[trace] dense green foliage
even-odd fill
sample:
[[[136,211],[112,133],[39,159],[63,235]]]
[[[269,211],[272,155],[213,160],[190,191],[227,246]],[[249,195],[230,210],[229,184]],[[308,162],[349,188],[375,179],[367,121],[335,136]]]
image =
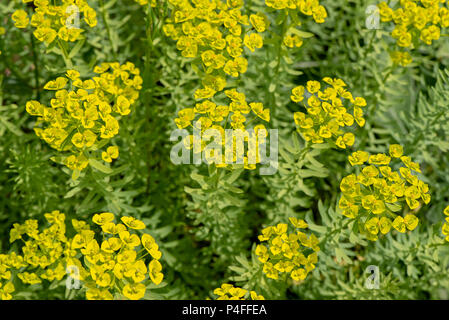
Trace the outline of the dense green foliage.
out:
[[[120,156],[106,171],[89,169],[75,182],[71,177],[71,170],[51,160],[57,153],[33,132],[35,119],[26,112],[25,103],[33,99],[46,103],[54,96],[42,86],[66,72],[66,64],[57,46],[46,46],[33,37],[32,30],[17,29],[10,17],[14,11],[25,6],[20,0],[0,2],[0,21],[6,32],[0,39],[0,247],[3,253],[16,249],[9,242],[9,232],[13,224],[32,218],[44,222],[43,213],[59,210],[67,215],[67,219],[90,219],[94,213],[107,212],[135,217],[145,222],[161,249],[165,280],[144,297],[151,299],[204,299],[223,283],[230,282],[249,290],[254,290],[268,299],[449,299],[449,247],[440,230],[444,221],[443,210],[449,203],[449,38],[443,37],[429,46],[421,46],[412,52],[413,62],[406,67],[392,65],[389,55],[394,45],[388,25],[381,23],[379,30],[366,29],[366,8],[372,1],[352,0],[344,2],[321,0],[329,15],[324,24],[317,24],[309,17],[301,17],[304,43],[299,49],[282,47],[282,11],[265,9],[264,0],[245,1],[244,12],[267,11],[272,24],[262,48],[248,55],[248,71],[230,85],[237,85],[251,101],[260,101],[271,110],[271,121],[267,127],[279,130],[279,169],[275,175],[260,176],[257,170],[221,170],[205,165],[175,165],[170,160],[170,151],[174,143],[168,138],[176,126],[173,120],[178,110],[194,105],[193,92],[200,87],[200,77],[190,63],[176,48],[176,42],[164,35],[161,29],[170,8],[165,4],[154,8],[142,6],[131,0],[87,1],[97,11],[98,25],[85,33],[86,39],[68,46],[70,59],[80,72],[89,75],[93,66],[109,61],[132,62],[142,71],[143,87],[131,114],[121,119],[119,134],[112,140],[120,149]],[[422,166],[421,180],[430,185],[431,204],[415,210],[420,220],[418,229],[405,233],[392,232],[373,243],[354,231],[352,222],[341,214],[338,206],[341,179],[354,171],[346,159],[353,151],[388,152],[388,146],[395,143],[402,145],[406,154]],[[291,88],[325,77],[338,77],[345,81],[353,94],[367,99],[365,127],[355,130],[356,145],[344,150],[322,145],[308,146],[296,131],[293,114],[299,107],[290,101]],[[264,227],[287,222],[290,216],[305,219],[320,241],[320,250],[315,270],[302,282],[267,279],[254,252],[258,236]],[[17,298],[46,299],[65,298],[65,281],[49,286],[45,284],[16,286]],[[380,288],[372,290],[365,287],[368,265],[377,265],[380,271]]]

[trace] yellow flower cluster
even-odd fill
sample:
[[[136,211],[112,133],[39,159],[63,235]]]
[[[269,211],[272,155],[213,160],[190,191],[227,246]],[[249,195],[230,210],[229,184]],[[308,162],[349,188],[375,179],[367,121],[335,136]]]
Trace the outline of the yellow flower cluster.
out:
[[[392,60],[394,64],[397,64],[404,67],[408,65],[412,62],[412,58],[409,52],[408,52],[395,51],[390,54]]]
[[[449,242],[449,206],[448,206],[444,209],[443,213],[447,216],[445,219],[445,223],[443,224],[442,231],[443,235],[445,235],[445,240]]]
[[[365,121],[362,108],[366,106],[366,102],[364,98],[360,97],[353,98],[352,94],[344,88],[346,85],[343,80],[334,78],[325,77],[323,80],[328,86],[323,90],[319,81],[308,81],[306,87],[302,86],[295,87],[292,91],[291,100],[296,103],[302,102],[306,112],[294,112],[294,119],[298,132],[302,134],[305,140],[314,143],[322,143],[326,141],[334,143],[340,148],[345,148],[354,144],[355,140],[354,133],[346,132],[340,129],[346,126],[351,126],[356,122],[360,127],[364,127]],[[348,112],[352,110],[352,113]]]
[[[115,224],[113,213],[103,213],[94,215],[92,220],[102,228],[102,240],[100,245],[95,238],[96,234],[85,221],[72,220],[72,224],[77,233],[73,238],[67,238],[66,233],[65,214],[58,211],[43,214],[50,225],[40,233],[37,220],[32,219],[26,220],[24,224],[15,223],[10,232],[10,243],[20,239],[24,244],[21,249],[22,254],[17,254],[13,252],[6,254],[0,254],[0,279],[10,281],[6,283],[0,282],[0,293],[2,300],[12,299],[11,293],[15,290],[11,277],[13,269],[18,270],[17,277],[25,284],[38,284],[46,280],[50,282],[55,280],[60,281],[68,274],[74,280],[81,281],[86,291],[86,299],[113,299],[113,294],[121,294],[130,299],[139,299],[143,297],[146,287],[147,273],[154,284],[159,285],[163,278],[162,267],[159,261],[161,253],[153,237],[145,233],[141,237],[129,231],[145,229],[145,224],[139,220],[129,217],[121,217],[122,223]],[[152,259],[147,268],[144,257],[150,253]],[[137,250],[140,246],[144,247],[141,251]],[[138,257],[144,251],[148,252]]]
[[[248,290],[243,289],[238,287],[234,287],[232,284],[228,284],[224,283],[226,284],[222,284],[220,288],[216,288],[213,293],[219,297],[215,300],[247,300],[244,298],[248,298],[248,297],[252,300],[265,300],[265,299],[262,295],[258,295],[255,291],[250,291],[248,296]]]
[[[327,16],[327,12],[324,6],[320,5],[318,0],[265,0],[265,4],[269,7],[279,10],[287,9],[298,10],[303,14],[308,16],[312,16],[316,23],[324,23]]]
[[[359,166],[368,162],[369,165],[365,165],[359,174],[351,174],[343,178],[340,184],[340,188],[343,194],[339,202],[339,206],[344,216],[357,220],[360,232],[373,241],[377,240],[379,232],[384,235],[389,232],[392,227],[402,233],[416,228],[419,220],[413,213],[403,216],[394,213],[403,210],[403,202],[407,203],[410,210],[416,210],[420,205],[420,199],[427,205],[430,201],[429,187],[415,175],[411,172],[421,172],[419,164],[412,162],[411,158],[403,155],[403,149],[400,145],[394,144],[389,147],[389,156],[383,153],[371,155],[363,151],[354,152],[348,158],[351,166]],[[392,158],[400,159],[405,166],[401,166],[398,171],[393,169],[390,165]]]
[[[386,2],[382,2],[378,5],[380,17],[382,22],[388,22],[393,21],[394,27],[391,35],[395,39],[398,46],[404,48],[416,48],[420,41],[430,46],[434,40],[438,40],[441,35],[441,28],[445,28],[449,27],[449,11],[445,4],[447,0],[401,0],[398,8],[394,10]],[[394,51],[392,58],[393,62],[405,66],[412,62],[409,52]]]
[[[38,101],[28,101],[25,108],[29,114],[38,117],[35,129],[37,135],[58,151],[66,151],[71,153],[63,159],[69,169],[74,170],[73,178],[76,179],[80,171],[87,167],[92,154],[106,144],[108,140],[118,134],[119,128],[118,117],[128,115],[131,111],[131,106],[137,99],[143,82],[138,69],[132,63],[128,62],[122,65],[118,63],[104,63],[94,68],[94,72],[100,75],[83,81],[80,77],[80,73],[75,70],[68,70],[64,77],[60,77],[47,83],[44,88],[55,91],[55,98],[51,100],[51,106],[47,107]],[[118,157],[118,147],[110,147],[101,155],[104,161],[109,162]]]
[[[263,47],[263,37],[259,34],[266,30],[269,24],[267,17],[261,13],[248,16],[242,14],[243,0],[229,0],[225,2],[218,0],[198,0],[194,1],[184,0],[168,0],[173,6],[172,15],[167,21],[163,28],[165,34],[177,42],[177,47],[185,58],[198,58],[205,73],[202,83],[203,87],[195,92],[195,99],[212,98],[216,92],[222,91],[226,84],[226,76],[237,77],[241,74],[246,72],[248,64],[247,59],[243,57],[244,47],[252,52],[256,49]],[[242,27],[251,25],[252,29],[242,30]]]
[[[317,262],[317,253],[320,249],[318,245],[319,241],[313,233],[309,236],[298,229],[305,229],[308,227],[307,223],[303,220],[292,217],[288,219],[295,229],[295,232],[288,233],[288,224],[280,223],[275,226],[270,226],[262,230],[262,234],[258,237],[261,242],[267,242],[267,244],[258,244],[255,250],[255,253],[263,264],[263,271],[268,278],[279,279],[279,274],[285,273],[290,274],[291,278],[296,281],[301,281],[305,279],[308,273],[314,269]]]
[[[297,35],[293,34],[294,35],[285,35],[283,40],[283,44],[287,47],[292,48],[298,48],[302,46],[303,45],[303,41],[302,38]]]
[[[324,23],[327,16],[327,12],[324,6],[320,5],[318,0],[265,0],[265,3],[268,7],[280,10],[296,10],[307,16],[312,16],[316,23]],[[302,46],[303,40],[299,34],[297,34],[295,27],[301,23],[293,19],[292,18],[292,22],[288,28],[284,32],[282,41],[285,46],[289,48],[298,48]],[[288,18],[288,11],[287,14],[284,18],[286,23]]]
[[[166,22],[163,29],[167,36],[177,41],[177,47],[185,58],[195,58],[192,63],[199,63],[201,67],[201,77],[202,87],[194,91],[194,98],[199,101],[193,108],[185,108],[179,111],[175,122],[178,128],[183,129],[188,127],[201,128],[202,135],[208,129],[216,130],[223,137],[221,145],[225,144],[225,130],[228,124],[234,129],[243,130],[242,135],[248,135],[245,123],[251,123],[257,118],[270,122],[270,109],[265,109],[262,103],[247,103],[245,95],[235,89],[225,90],[225,96],[231,100],[230,105],[221,105],[211,100],[216,94],[223,91],[227,84],[227,77],[237,77],[246,72],[248,65],[247,59],[243,57],[245,47],[251,52],[263,46],[263,37],[259,34],[266,31],[269,25],[269,19],[262,13],[247,15],[242,14],[243,0],[198,0],[194,1],[184,0],[168,0],[172,7],[172,15]],[[236,150],[236,145],[234,142],[233,159],[226,158],[224,154],[218,155],[211,153],[206,155],[206,160],[210,163],[214,163],[218,167],[233,167],[229,164],[239,159],[240,150]],[[184,141],[187,148],[193,148],[195,153],[202,152],[206,148],[209,137],[199,139],[190,134]],[[243,159],[245,169],[255,169],[256,163],[260,163],[258,147],[256,151],[249,150]],[[267,136],[264,124],[259,124],[253,128],[256,134],[262,129],[263,139]],[[256,114],[254,118],[247,122],[247,115],[252,112]],[[260,142],[255,140],[257,148]]]
[[[135,231],[147,228],[143,222],[132,217],[121,217],[121,223],[116,224],[112,213],[105,212],[93,216],[92,221],[101,227],[102,239],[99,243],[95,238],[95,234],[85,222],[73,220],[73,225],[77,233],[71,241],[71,247],[76,250],[80,250],[86,262],[84,268],[79,260],[73,259],[72,264],[78,267],[80,271],[79,276],[87,289],[86,298],[90,300],[107,299],[113,299],[111,292],[119,291],[123,295],[129,299],[136,300],[143,298],[148,280],[147,274],[152,282],[157,285],[163,281],[162,265],[159,261],[162,255],[153,237],[146,233],[139,236]],[[144,259],[149,254],[152,260],[147,264]]]
[[[248,133],[248,143],[254,143],[255,149],[248,148],[247,155],[243,157],[245,169],[255,169],[255,163],[260,163],[259,147],[260,143],[264,143],[267,136],[268,132],[264,124],[259,124],[253,127],[253,134],[246,130],[247,116],[253,116],[248,122],[252,123],[260,119],[266,122],[270,122],[270,109],[264,109],[263,104],[259,102],[247,103],[245,94],[234,89],[224,91],[225,96],[231,101],[228,105],[218,105],[210,99],[204,100],[196,104],[194,108],[186,108],[179,111],[178,116],[175,120],[176,125],[181,129],[188,127],[192,127],[201,130],[201,136],[189,135],[184,141],[185,146],[189,149],[193,148],[195,152],[202,152],[206,149],[210,134],[215,132],[221,139],[218,141],[224,146],[226,142],[225,135],[225,130],[228,122],[233,129],[241,130],[242,137]],[[213,162],[219,167],[224,167],[231,166],[230,162],[236,162],[239,153],[238,146],[234,140],[233,147],[233,159],[227,159],[225,153],[220,157],[213,154],[206,154],[206,160],[211,163]],[[217,142],[215,138],[212,142]]]
[[[138,3],[143,6],[149,4],[150,2],[151,7],[156,7],[157,3],[157,0],[134,0]]]
[[[0,282],[0,296],[1,300],[11,300],[12,298],[11,292],[12,294],[15,290],[15,288],[12,282],[7,282],[7,283],[3,285],[4,284]]]
[[[85,0],[58,0],[59,5],[55,4],[55,1],[45,0],[23,0],[24,3],[33,2],[35,10],[30,19],[27,12],[21,9],[14,12],[11,17],[17,28],[25,28],[30,24],[35,28],[34,35],[38,40],[44,42],[48,45],[58,38],[64,41],[68,41],[73,42],[79,39],[84,29],[80,28],[81,18],[89,27],[93,27],[97,25],[96,11],[91,8]]]
[[[24,224],[14,223],[10,233],[10,242],[12,243],[20,239],[24,244],[21,249],[22,254],[17,254],[13,252],[6,254],[0,254],[0,278],[7,280],[11,280],[12,270],[19,270],[17,277],[25,284],[35,284],[42,283],[43,278],[49,281],[60,280],[66,275],[65,263],[66,259],[74,256],[74,251],[71,250],[69,242],[66,236],[65,215],[57,211],[53,211],[44,215],[50,226],[41,232],[38,230],[38,221],[33,219],[26,220]],[[2,299],[12,299],[11,293],[15,291],[12,282],[2,285],[3,290]]]

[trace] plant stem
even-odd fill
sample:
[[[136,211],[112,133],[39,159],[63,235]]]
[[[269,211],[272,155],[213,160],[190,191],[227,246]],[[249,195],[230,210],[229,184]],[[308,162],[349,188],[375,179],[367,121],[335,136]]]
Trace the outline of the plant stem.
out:
[[[59,47],[62,53],[63,58],[66,65],[67,69],[72,69],[73,65],[65,47],[61,40],[58,37],[57,42]]]
[[[277,64],[274,71],[270,85],[274,83],[277,85],[281,62],[282,62],[282,46],[284,37],[287,30],[288,13],[285,11],[284,13],[285,15],[283,20],[281,29],[281,33],[279,37],[279,41],[277,45],[277,54],[276,56]],[[275,94],[276,90],[273,90],[270,95],[270,102],[269,107],[272,108],[273,115],[274,113],[275,107],[274,109],[275,103]],[[270,88],[269,86],[268,91]]]
[[[303,160],[310,149],[311,149],[312,143],[309,142],[311,141],[307,141],[305,147],[301,150],[300,155],[300,156],[297,162],[299,162]]]
[[[110,27],[109,26],[105,8],[104,1],[105,0],[100,0],[101,13],[104,24],[105,25],[108,37],[108,40],[110,44],[112,50],[112,54],[114,58],[115,61],[118,61],[117,56],[116,48],[113,43],[111,35]]]
[[[36,94],[36,100],[40,101],[40,95],[39,76],[39,67],[37,54],[35,46],[35,42],[33,33],[30,33],[30,38],[33,55],[34,73],[35,86]]]
[[[146,17],[146,40],[147,44],[145,52],[145,59],[143,77],[143,86],[142,90],[143,94],[143,101],[145,108],[145,117],[151,126],[154,111],[151,106],[152,100],[154,81],[153,76],[153,72],[151,62],[151,54],[154,49],[153,39],[154,25],[154,20],[155,16],[152,8],[149,4]],[[148,194],[150,190],[151,182],[151,165],[150,161],[152,154],[152,147],[147,147],[146,165],[148,170],[147,174],[146,189],[146,193]]]
[[[336,229],[332,230],[328,233],[325,236],[319,243],[320,247],[322,247],[322,249],[327,242],[330,237],[335,234],[339,233],[345,229],[350,223],[354,221],[355,220],[349,219],[342,225],[342,226]]]

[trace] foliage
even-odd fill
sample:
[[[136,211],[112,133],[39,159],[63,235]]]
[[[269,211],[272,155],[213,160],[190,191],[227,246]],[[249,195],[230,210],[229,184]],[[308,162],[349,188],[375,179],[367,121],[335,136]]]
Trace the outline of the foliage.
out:
[[[81,290],[64,291],[66,273],[56,280],[32,284],[19,280],[33,272],[19,265],[10,277],[3,270],[0,258],[1,298],[34,299],[137,298],[152,299],[201,299],[222,297],[264,299],[449,299],[449,246],[442,231],[445,209],[449,203],[449,124],[449,39],[443,26],[439,38],[425,31],[423,39],[413,25],[413,42],[399,49],[411,56],[397,56],[397,38],[391,37],[395,22],[383,17],[375,29],[368,27],[370,0],[333,1],[233,0],[224,1],[124,0],[76,1],[88,4],[81,13],[81,34],[55,36],[56,29],[65,27],[55,20],[48,27],[50,36],[44,39],[45,31],[27,22],[22,10],[31,18],[37,1],[0,1],[0,253],[7,255],[20,252],[18,241],[10,243],[10,230],[32,218],[42,225],[47,221],[44,213],[64,212],[66,221],[91,221],[95,214],[113,212],[117,221],[126,216],[141,220],[161,251],[162,282],[158,278],[159,265],[152,264],[156,281],[143,281],[146,291],[139,286],[122,294],[127,281],[118,282],[112,297],[102,291],[86,296],[89,280]],[[341,182],[347,176],[360,174],[347,158],[357,151],[388,155],[390,145],[400,145],[419,167],[420,186],[428,185],[431,202],[389,207],[397,216],[418,215],[419,223],[402,234],[394,228],[374,241],[359,223],[343,214]],[[119,77],[120,65],[132,70],[140,70],[133,91],[125,98],[117,98],[131,85],[127,77],[110,79],[111,91],[101,82],[85,89],[111,108],[112,116],[119,124],[118,132],[87,146],[79,136],[65,135],[55,149],[33,131],[43,114],[31,111],[30,100],[51,109],[57,91],[46,90],[70,70],[76,70],[83,80],[99,77],[94,68],[109,63],[111,77]],[[222,166],[212,163],[176,164],[171,161],[173,131],[181,127],[191,131],[200,118],[201,129],[216,106],[224,107],[213,114],[215,129],[242,128],[276,129],[278,134],[278,161],[274,175],[260,175],[263,163]],[[348,98],[348,112],[341,131],[325,132],[321,123],[334,125],[339,112],[311,110],[310,103],[297,103],[315,93],[320,106],[323,101],[313,86],[320,82],[323,90],[338,78],[346,84],[350,94],[338,84],[334,94]],[[186,3],[219,3],[227,22],[216,22],[220,17],[202,15],[189,25],[181,24]],[[219,42],[210,47],[211,37],[221,38],[217,33],[195,38],[196,46],[179,36],[208,21],[236,51],[223,49]],[[104,115],[98,114],[92,126],[72,121],[69,128],[100,136]],[[299,263],[303,249],[312,257],[304,264],[308,275],[290,270],[294,256]],[[300,114],[312,114],[317,136],[309,140]],[[367,283],[369,266],[377,266],[380,276],[379,289],[371,289]],[[78,169],[64,159],[73,153],[84,154],[89,165]],[[272,272],[278,262],[279,277],[267,277],[263,249],[269,252]],[[306,239],[296,230],[287,233],[282,225],[308,226]],[[58,0],[60,19],[68,18],[64,8],[74,1]],[[449,5],[443,1],[416,1],[427,7]],[[395,10],[411,1],[388,2]],[[76,231],[67,223],[68,239],[75,237]],[[67,81],[67,93],[81,88]],[[85,98],[78,96],[79,106],[84,107]],[[45,122],[59,127],[50,116]],[[82,261],[83,268],[90,268],[89,261]],[[65,109],[67,120],[74,116]],[[329,103],[336,105],[337,95]]]

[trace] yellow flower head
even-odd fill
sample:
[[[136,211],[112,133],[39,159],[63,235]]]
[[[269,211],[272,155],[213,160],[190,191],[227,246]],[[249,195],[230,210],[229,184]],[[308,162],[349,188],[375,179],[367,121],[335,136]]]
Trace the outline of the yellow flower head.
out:
[[[262,295],[258,295],[255,291],[251,291],[249,292],[246,290],[235,286],[231,284],[223,283],[220,288],[216,288],[213,292],[213,294],[217,296],[216,300],[248,300],[249,297],[252,300],[264,300],[264,297]]]
[[[340,79],[333,79],[326,77],[322,80],[330,86],[322,88],[321,83],[317,81],[307,81],[306,88],[302,86],[295,87],[292,91],[291,100],[304,106],[306,112],[294,112],[294,121],[297,127],[298,132],[303,136],[305,140],[316,144],[328,142],[339,148],[345,149],[355,144],[355,135],[350,132],[345,132],[342,128],[351,126],[356,122],[360,127],[365,124],[362,108],[367,105],[365,99],[361,97],[353,98],[352,94],[344,88],[347,85]],[[352,114],[348,111],[353,110]],[[311,95],[306,99],[307,95]]]
[[[21,9],[14,12],[11,17],[14,22],[16,27],[19,28],[26,28],[28,25],[30,20],[27,13],[23,10]]]
[[[421,201],[425,204],[430,203],[429,187],[416,176],[412,174],[412,170],[419,172],[419,165],[411,161],[409,157],[402,156],[404,150],[400,145],[394,144],[388,149],[391,157],[381,153],[370,156],[367,152],[361,151],[354,152],[348,159],[352,166],[358,166],[365,165],[358,175],[351,174],[343,178],[340,184],[342,195],[339,202],[339,208],[346,217],[356,220],[359,226],[359,230],[370,240],[377,240],[379,232],[386,235],[392,227],[403,234],[407,230],[412,230],[417,227],[419,220],[414,214],[407,214],[403,217],[399,213],[404,210],[403,203],[407,204],[409,210],[417,210]],[[397,170],[389,163],[394,160],[405,165]],[[397,161],[399,157],[401,162]]]
[[[265,0],[265,4],[269,7],[279,10],[287,9],[296,10],[301,13],[307,16],[312,16],[316,23],[323,23],[327,17],[327,12],[325,8],[321,5],[318,0],[297,1],[277,0]]]
[[[38,40],[46,43],[47,45],[53,42],[57,38],[62,41],[71,42],[77,41],[81,38],[81,34],[86,30],[81,27],[85,24],[91,28],[97,26],[96,12],[88,5],[86,1],[77,1],[76,4],[71,1],[58,1],[49,6],[49,1],[39,1],[37,0],[33,2],[34,6],[34,11],[29,19],[27,12],[21,9],[14,12],[11,17],[17,28],[26,28],[30,23],[35,29],[33,33]],[[24,2],[31,2],[31,0],[24,0]]]
[[[109,169],[97,161],[100,157],[107,163],[111,163],[113,159],[118,158],[119,152],[117,146],[109,146],[105,151],[101,151],[101,147],[105,145],[109,140],[118,134],[120,125],[117,118],[130,114],[133,104],[138,98],[142,83],[142,79],[139,75],[139,70],[130,62],[121,65],[117,63],[103,63],[93,69],[98,75],[90,79],[82,80],[79,71],[71,69],[66,71],[65,77],[58,77],[54,80],[49,81],[44,88],[55,92],[55,98],[51,99],[49,108],[37,101],[30,101],[26,103],[26,111],[31,115],[39,117],[35,130],[37,135],[55,149],[64,153],[62,162],[73,171],[72,176],[74,180],[79,176],[81,171],[89,165],[96,169],[104,171]]]
[[[92,219],[93,222],[101,226],[106,224],[112,222],[115,218],[114,214],[109,212],[104,212],[106,213],[96,214],[94,215]]]
[[[318,238],[313,234],[309,236],[300,229],[306,229],[309,225],[303,220],[292,217],[289,220],[295,231],[288,233],[289,225],[281,223],[275,226],[270,226],[262,230],[262,235],[258,236],[261,243],[256,246],[255,253],[258,257],[259,261],[263,264],[263,271],[268,278],[274,279],[278,279],[280,274],[285,273],[289,274],[294,281],[301,281],[305,279],[308,273],[314,269],[317,261],[317,256],[316,252],[320,250]]]
[[[122,217],[121,220],[127,227],[138,230],[145,229],[145,224],[141,221],[132,217]]]
[[[382,2],[378,5],[380,17],[382,22],[392,22],[394,26],[391,36],[395,39],[398,46],[405,48],[414,48],[416,43],[422,42],[427,45],[431,45],[433,41],[438,40],[441,36],[441,29],[449,27],[449,11],[444,5],[445,1],[424,0],[418,1],[407,1],[401,1],[394,7],[390,7],[386,2]],[[391,58],[394,63],[405,67],[412,62],[411,54],[406,51],[395,51],[391,54]]]

